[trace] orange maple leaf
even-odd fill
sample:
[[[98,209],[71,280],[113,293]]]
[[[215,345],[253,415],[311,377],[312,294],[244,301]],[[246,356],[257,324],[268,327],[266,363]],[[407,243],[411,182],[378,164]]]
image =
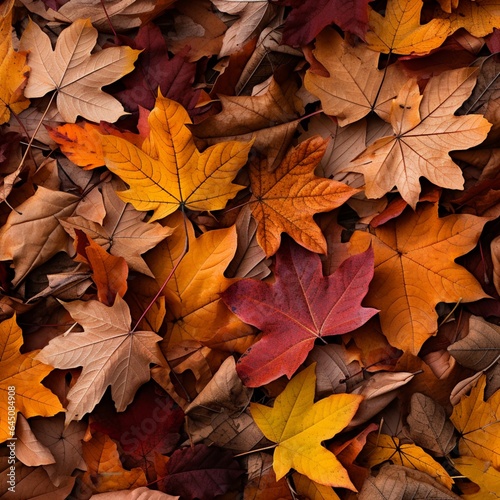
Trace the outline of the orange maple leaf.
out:
[[[64,410],[58,398],[48,389],[41,384],[42,380],[52,371],[53,367],[43,363],[35,358],[39,350],[21,354],[20,350],[23,344],[22,333],[14,316],[0,324],[0,443],[13,436],[14,432],[17,413],[21,412],[27,419],[34,416],[52,416]]]
[[[280,245],[281,233],[286,232],[298,243],[313,252],[325,254],[327,249],[326,241],[320,229],[313,219],[313,214],[329,211],[341,205],[354,194],[360,191],[339,182],[315,176],[314,170],[324,154],[329,141],[316,136],[302,142],[297,148],[292,148],[274,172],[267,171],[267,160],[254,160],[250,165],[250,177],[253,196],[250,201],[253,215],[258,222],[257,233],[257,241],[268,257],[276,253]]]
[[[380,309],[382,330],[392,346],[417,354],[425,340],[437,331],[437,315],[435,308],[438,302],[469,302],[488,297],[471,273],[453,261],[457,257],[466,253],[475,246],[484,225],[489,219],[470,215],[451,215],[439,219],[437,205],[424,205],[418,207],[415,213],[408,210],[396,219],[376,228],[375,235],[356,231],[350,240],[351,250],[355,254],[367,248],[371,241],[375,254],[375,273],[365,300],[366,305]]]
[[[193,210],[215,210],[224,208],[228,200],[245,186],[231,184],[238,171],[246,162],[248,153],[252,144],[235,141],[223,142],[208,148],[201,154],[197,149],[191,134],[186,125],[192,123],[186,111],[179,103],[164,97],[159,93],[155,107],[149,115],[150,135],[144,142],[141,149],[122,138],[109,135],[101,137],[106,166],[130,186],[129,190],[118,192],[123,201],[129,202],[138,210],[145,211],[154,210],[151,221],[164,218],[181,206]]]

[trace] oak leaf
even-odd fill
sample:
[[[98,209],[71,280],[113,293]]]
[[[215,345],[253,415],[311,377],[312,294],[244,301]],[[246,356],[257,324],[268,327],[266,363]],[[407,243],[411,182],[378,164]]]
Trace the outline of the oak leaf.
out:
[[[464,396],[454,408],[450,418],[459,433],[459,451],[462,456],[472,456],[485,461],[490,461],[497,470],[500,466],[500,393],[498,389],[487,401],[483,400],[487,377],[483,374],[468,395]]]
[[[387,53],[423,55],[440,46],[451,32],[450,22],[446,19],[433,19],[425,25],[420,25],[420,17],[423,4],[423,0],[389,0],[385,12],[385,17],[370,8],[368,28],[365,39],[369,48],[378,52]]]
[[[129,185],[130,189],[118,192],[123,201],[131,203],[138,211],[154,211],[151,221],[164,218],[180,207],[195,210],[215,210],[224,208],[228,200],[245,186],[231,184],[238,171],[246,162],[248,153],[252,144],[235,141],[224,142],[213,146],[201,153],[197,150],[191,134],[186,125],[192,123],[185,109],[179,104],[159,94],[155,107],[149,115],[150,136],[144,142],[141,149],[124,139],[109,135],[101,136],[103,152],[107,168]]]
[[[487,297],[474,277],[466,269],[455,263],[454,259],[470,251],[475,246],[484,225],[488,219],[469,215],[452,215],[442,218],[438,218],[438,207],[434,205],[418,206],[416,213],[408,210],[396,219],[376,228],[374,235],[356,231],[350,241],[352,253],[366,249],[371,241],[375,254],[375,272],[365,303],[370,306],[379,308],[382,330],[392,346],[417,354],[425,340],[437,332],[437,314],[434,309],[438,302],[470,302]]]
[[[292,468],[320,484],[355,489],[346,471],[334,455],[321,445],[321,441],[328,439],[339,433],[351,420],[362,400],[361,396],[346,394],[335,394],[314,403],[315,385],[315,364],[311,364],[292,379],[281,394],[277,397],[272,408],[256,403],[251,403],[250,410],[253,418],[266,437],[277,444],[274,453],[273,467],[278,481]]]
[[[26,97],[41,97],[51,91],[57,91],[57,108],[65,121],[74,123],[78,115],[95,122],[103,121],[114,122],[126,112],[116,99],[102,91],[102,87],[114,82],[134,69],[134,63],[140,52],[127,47],[116,47],[104,49],[92,55],[90,53],[97,40],[97,31],[88,20],[80,19],[73,23],[59,35],[54,51],[49,38],[35,22],[30,21],[21,38],[20,48],[29,52],[28,63],[31,69],[27,85],[24,91]]]
[[[117,411],[123,411],[131,403],[138,388],[150,379],[149,363],[161,364],[165,362],[157,343],[162,338],[151,331],[132,331],[130,314],[127,303],[117,294],[113,307],[108,307],[97,301],[75,301],[63,304],[74,320],[84,328],[84,332],[70,332],[54,339],[36,356],[38,360],[52,363],[56,367],[65,369],[82,366],[83,370],[79,378],[68,394],[69,403],[67,408],[66,421],[79,420],[87,413],[92,411],[95,406],[101,399],[108,386],[111,386],[111,392]]]
[[[304,80],[304,85],[309,91],[320,99],[324,113],[335,116],[341,128],[355,122],[367,115],[370,111],[374,111],[384,120],[389,121],[391,102],[397,95],[407,78],[398,64],[392,64],[383,70],[378,69],[379,54],[360,44],[352,46],[333,29],[326,29],[316,38],[314,57],[330,72],[328,77],[315,73],[312,68],[307,71]]]
[[[276,169],[272,173],[267,170],[267,161],[254,159],[250,164],[250,174],[251,188],[253,195],[250,201],[253,215],[258,222],[257,241],[268,257],[275,254],[279,247],[282,233],[286,232],[299,244],[311,251],[324,254],[327,249],[326,241],[319,228],[313,219],[313,214],[329,211],[341,205],[359,190],[339,182],[315,176],[313,171],[325,153],[328,141],[319,137],[314,137],[300,143],[297,147],[291,149]]]
[[[345,261],[333,275],[326,277],[322,274],[320,257],[288,241],[277,254],[275,270],[276,281],[272,284],[248,279],[241,280],[230,287],[221,295],[226,304],[244,321],[261,329],[265,335],[240,358],[237,366],[238,374],[247,386],[255,387],[263,385],[285,374],[289,379],[303,362],[314,345],[316,339],[332,335],[339,335],[353,330],[365,322],[378,311],[361,307],[361,301],[366,293],[373,267],[372,250]]]
[[[412,443],[401,443],[399,438],[383,434],[371,434],[367,440],[367,445],[363,450],[362,454],[363,456],[362,461],[371,468],[386,461],[390,461],[394,464],[399,465],[424,472],[435,479],[443,485],[451,489],[454,481],[445,469],[420,447]]]
[[[11,109],[14,113],[18,114],[29,106],[29,102],[23,94],[23,90],[29,70],[29,68],[26,64],[26,53],[14,51],[12,41],[12,9],[14,1],[10,0],[3,3],[0,7],[0,76],[0,125],[9,121]]]
[[[7,419],[13,405],[16,418],[19,411],[27,418],[40,415],[45,417],[52,416],[64,410],[58,398],[48,389],[40,383],[54,368],[35,359],[39,351],[33,351],[23,354],[19,353],[23,343],[22,333],[14,316],[0,324],[0,413],[2,417],[0,421],[0,442],[3,442],[14,435],[14,423]]]
[[[416,80],[408,80],[392,103],[390,117],[394,135],[379,138],[346,167],[346,171],[362,173],[365,177],[366,185],[366,196],[370,198],[379,198],[390,191],[395,184],[404,200],[415,209],[421,189],[419,179],[422,175],[436,185],[452,189],[463,189],[464,180],[460,169],[449,156],[449,151],[466,149],[481,143],[486,137],[491,127],[490,123],[480,115],[454,116],[453,113],[470,94],[475,85],[477,69],[473,68],[464,68],[445,72],[430,79],[422,96]]]

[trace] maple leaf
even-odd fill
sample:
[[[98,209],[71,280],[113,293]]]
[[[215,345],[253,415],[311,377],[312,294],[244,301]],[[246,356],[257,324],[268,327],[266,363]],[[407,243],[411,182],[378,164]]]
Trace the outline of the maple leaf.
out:
[[[130,186],[129,190],[118,192],[124,202],[129,202],[139,211],[155,210],[151,221],[163,218],[175,211],[179,206],[194,210],[215,210],[224,208],[228,200],[244,187],[231,183],[238,171],[245,163],[252,143],[243,143],[236,141],[225,142],[213,146],[200,153],[196,148],[191,134],[185,124],[192,123],[187,113],[181,105],[159,94],[155,107],[149,115],[150,134],[141,149],[124,139],[110,135],[101,137],[106,166]]]
[[[285,389],[276,399],[272,408],[256,403],[251,403],[250,408],[252,416],[266,437],[277,445],[274,452],[273,467],[278,481],[292,468],[320,484],[347,488],[355,490],[346,471],[334,455],[325,448],[320,445],[321,441],[331,438],[342,430],[351,420],[363,398],[360,396],[348,394],[335,394],[314,403],[315,383],[315,363],[298,373],[287,385]]]
[[[51,91],[57,91],[57,108],[65,121],[74,123],[78,115],[95,122],[103,121],[114,122],[125,113],[120,103],[114,98],[101,90],[102,86],[109,85],[134,69],[134,63],[140,52],[129,47],[108,48],[91,55],[90,52],[97,40],[97,30],[93,28],[90,20],[79,19],[73,23],[59,35],[54,52],[49,38],[35,22],[30,21],[21,38],[20,48],[29,52],[28,62],[31,68],[30,75],[24,92],[26,97],[41,97]]]
[[[328,141],[319,137],[312,137],[291,149],[278,167],[272,172],[268,172],[266,160],[253,160],[250,164],[250,174],[251,188],[253,195],[250,201],[253,215],[258,222],[257,241],[268,257],[276,253],[280,245],[281,233],[287,232],[297,243],[314,252],[326,254],[326,241],[319,228],[313,219],[313,214],[329,211],[341,205],[354,194],[360,191],[339,182],[314,176],[314,170],[325,152]]]
[[[363,462],[370,467],[377,465],[386,461],[390,461],[395,464],[422,471],[426,473],[451,490],[453,480],[443,467],[421,448],[412,443],[401,443],[399,438],[383,434],[371,434],[367,440],[367,444],[362,453],[363,457]]]
[[[82,483],[88,487],[92,492],[103,492],[134,488],[146,485],[147,481],[144,473],[142,469],[138,467],[129,471],[123,468],[116,445],[109,436],[101,434],[96,434],[88,441],[83,443],[83,457],[87,465],[87,470],[82,478]]]
[[[366,249],[371,240],[375,255],[375,272],[365,303],[380,309],[381,328],[392,346],[417,354],[425,340],[437,332],[437,315],[434,309],[438,302],[474,301],[487,296],[472,274],[456,263],[454,259],[468,252],[475,246],[484,225],[488,219],[469,215],[452,215],[439,219],[437,205],[422,205],[414,213],[407,210],[402,215],[375,229],[375,235],[356,231],[349,242],[353,253]]]
[[[480,490],[476,493],[462,495],[462,498],[469,500],[493,500],[499,498],[498,493],[500,490],[500,471],[491,466],[491,462],[480,460],[476,458],[468,456],[453,458],[453,465],[461,474],[480,486]]]
[[[60,223],[69,235],[75,238],[76,230],[82,230],[104,249],[112,255],[123,257],[131,269],[152,277],[154,276],[141,255],[154,247],[161,241],[172,233],[173,229],[169,227],[163,227],[157,223],[142,222],[146,214],[137,211],[129,204],[125,204],[117,195],[111,184],[105,184],[102,189],[104,205],[106,210],[106,214],[101,225],[80,215],[60,219]]]
[[[464,396],[454,408],[450,419],[459,433],[459,451],[462,456],[472,456],[485,461],[491,462],[494,467],[498,469],[500,465],[500,391],[498,390],[486,401],[484,401],[484,392],[486,384],[486,376],[483,373],[469,395]]]
[[[29,68],[26,64],[26,53],[14,51],[12,44],[11,26],[12,20],[12,8],[15,1],[11,0],[3,3],[0,7],[0,75],[2,75],[0,79],[0,125],[9,121],[11,109],[14,113],[18,114],[29,106],[29,101],[23,96],[23,90],[29,70]]]
[[[448,151],[466,149],[481,143],[487,135],[492,125],[480,115],[456,116],[452,114],[471,93],[475,83],[477,70],[473,68],[463,68],[445,72],[430,79],[422,96],[415,80],[408,80],[392,103],[391,112],[391,124],[395,135],[379,138],[346,167],[347,171],[363,173],[366,181],[366,195],[370,198],[378,198],[389,192],[395,184],[403,199],[415,209],[420,191],[419,177],[424,176],[436,185],[452,189],[463,189],[463,177],[460,169],[450,158]]]
[[[292,10],[285,20],[283,36],[283,42],[293,46],[304,46],[310,42],[327,26],[333,23],[363,39],[367,28],[368,16],[368,0],[333,0],[307,1],[285,0],[285,4],[291,6]]]
[[[266,384],[284,374],[290,378],[300,366],[313,346],[316,339],[332,335],[339,335],[353,330],[364,323],[378,311],[372,309],[362,308],[361,303],[372,275],[373,258],[371,250],[345,261],[333,275],[326,277],[322,275],[320,257],[290,242],[283,245],[277,255],[275,271],[276,281],[272,284],[246,279],[237,282],[220,295],[228,306],[244,321],[261,329],[265,335],[241,357],[237,365],[238,373],[246,385],[255,387]]]
[[[0,421],[0,443],[14,436],[14,422],[10,419],[11,411],[15,411],[14,419],[19,411],[27,418],[35,416],[52,416],[64,410],[58,398],[48,389],[40,383],[54,368],[35,359],[38,350],[23,354],[19,353],[23,343],[22,332],[16,322],[16,317],[14,316],[0,324],[0,413],[2,417]]]
[[[316,96],[320,98],[324,113],[335,116],[341,128],[366,116],[370,111],[374,111],[382,118],[388,122],[390,116],[391,102],[397,95],[403,85],[407,80],[399,64],[392,64],[383,70],[378,69],[379,54],[369,49],[364,45],[351,46],[334,29],[326,29],[316,38],[314,57],[329,71],[329,76],[325,76],[315,73],[312,68],[307,70],[304,80],[305,87]]]
[[[378,52],[402,54],[425,54],[440,46],[451,32],[450,22],[446,19],[433,19],[425,25],[420,25],[420,16],[423,5],[423,0],[388,0],[384,17],[370,7],[368,29],[365,39],[369,48]]]
[[[131,318],[127,303],[117,294],[112,308],[96,301],[74,301],[63,305],[77,323],[84,327],[84,332],[70,332],[54,339],[36,356],[38,360],[48,362],[59,368],[71,368],[83,366],[82,373],[68,394],[69,403],[67,408],[66,421],[79,420],[87,413],[91,411],[100,400],[109,385],[117,411],[123,411],[131,403],[138,388],[150,378],[149,363],[162,365],[164,360],[157,343],[162,338],[150,331],[130,331]]]

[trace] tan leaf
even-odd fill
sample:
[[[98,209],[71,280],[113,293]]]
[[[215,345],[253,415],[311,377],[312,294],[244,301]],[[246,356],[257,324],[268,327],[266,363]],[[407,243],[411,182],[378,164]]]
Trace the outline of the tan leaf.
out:
[[[34,466],[50,464],[54,464],[56,461],[49,449],[38,440],[32,431],[28,422],[23,416],[22,414],[17,414],[16,431],[17,440],[15,450],[17,460],[18,459],[25,465],[30,466]]]
[[[102,87],[114,82],[134,69],[134,63],[140,52],[127,47],[112,47],[90,55],[97,39],[97,30],[93,28],[90,20],[79,19],[60,34],[54,52],[49,38],[36,23],[30,21],[21,38],[21,50],[29,51],[28,63],[31,69],[29,80],[24,92],[27,97],[41,97],[53,90],[57,90],[57,108],[65,121],[74,123],[79,115],[94,122],[105,121],[114,122],[126,112],[116,99],[102,91]]]
[[[150,331],[131,331],[131,319],[127,304],[117,295],[113,307],[108,307],[96,301],[79,301],[63,304],[75,321],[84,326],[84,332],[70,332],[54,339],[38,354],[38,359],[46,360],[56,367],[65,368],[83,367],[82,373],[68,394],[69,403],[67,408],[66,421],[81,420],[86,413],[90,412],[101,399],[108,386],[111,386],[111,392],[117,411],[123,411],[133,399],[138,388],[150,379],[149,363],[161,364],[165,362],[157,343],[162,338]]]

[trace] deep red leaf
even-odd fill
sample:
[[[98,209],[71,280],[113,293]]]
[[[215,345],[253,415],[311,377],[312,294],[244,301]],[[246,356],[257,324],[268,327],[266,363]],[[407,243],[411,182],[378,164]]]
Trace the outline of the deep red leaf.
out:
[[[372,249],[345,260],[333,275],[323,277],[320,257],[286,239],[276,255],[275,282],[270,284],[250,279],[244,279],[230,286],[222,295],[224,302],[244,321],[261,329],[264,335],[260,340],[246,351],[237,364],[237,370],[245,385],[252,387],[262,386],[285,374],[289,379],[302,363],[318,338],[351,332],[378,312],[374,309],[361,307],[361,302],[368,290],[369,283],[373,276],[374,260]]]
[[[168,55],[168,48],[160,29],[152,23],[148,23],[140,28],[134,41],[127,42],[134,49],[143,50],[135,64],[136,68],[133,72],[125,76],[121,81],[127,89],[114,94],[116,98],[121,101],[127,111],[134,112],[141,106],[150,110],[154,107],[158,92],[159,86],[163,96],[168,97],[182,104],[188,111],[196,105],[200,91],[192,88],[196,71],[196,64],[188,62],[185,57],[189,51],[189,47],[180,52],[170,59]]]
[[[184,419],[184,413],[171,398],[167,393],[151,382],[142,387],[137,393],[134,400],[124,412],[117,413],[109,397],[100,403],[93,415],[93,421],[91,425],[91,432],[99,431],[119,442],[124,453],[124,465],[129,468],[140,466],[145,470],[154,463],[154,451],[163,454],[170,453],[175,447],[180,437],[179,433]]]
[[[233,457],[232,453],[216,447],[209,447],[203,444],[198,444],[193,447],[180,448],[173,453],[167,464],[168,475],[159,483],[159,489],[171,495],[178,495],[184,500],[196,499],[205,500],[210,500],[231,490],[238,488],[238,479],[244,472],[238,463]]]
[[[368,17],[368,0],[286,0],[283,4],[292,7],[292,10],[286,19],[283,34],[283,43],[294,46],[303,46],[310,42],[327,26],[333,23],[363,39],[367,29]]]

